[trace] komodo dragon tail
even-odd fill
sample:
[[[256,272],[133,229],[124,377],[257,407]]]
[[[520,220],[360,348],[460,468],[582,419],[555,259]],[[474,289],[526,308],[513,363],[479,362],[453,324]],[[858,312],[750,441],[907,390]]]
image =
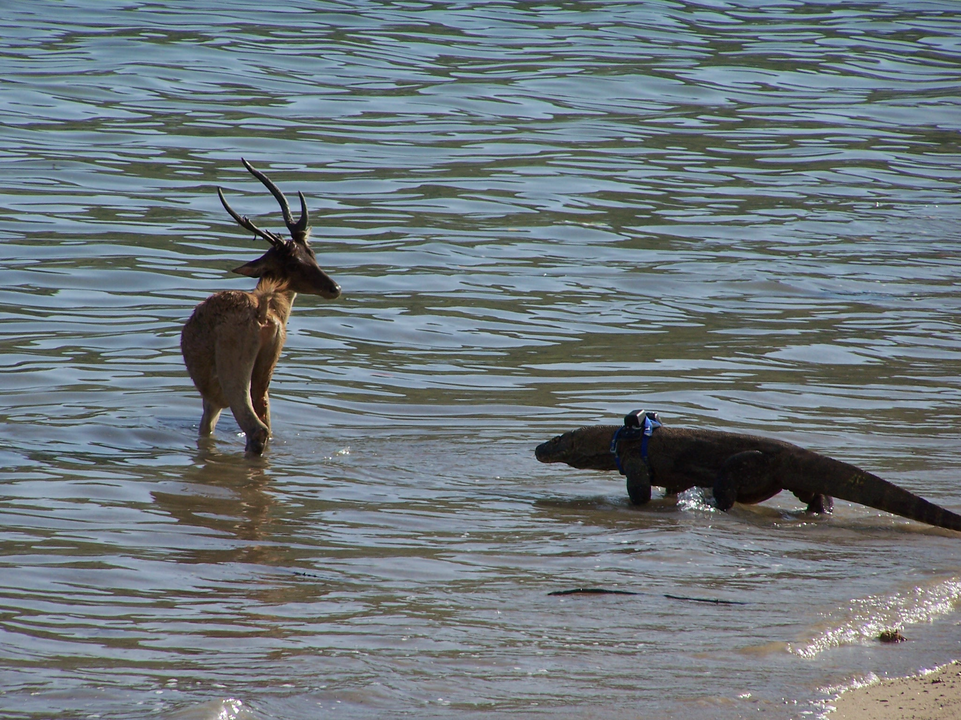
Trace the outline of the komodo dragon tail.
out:
[[[820,478],[847,478],[843,480],[827,482],[821,492],[834,497],[867,506],[913,520],[935,526],[957,531],[961,531],[961,516],[943,508],[873,474],[844,462],[820,456],[833,467],[821,469]]]

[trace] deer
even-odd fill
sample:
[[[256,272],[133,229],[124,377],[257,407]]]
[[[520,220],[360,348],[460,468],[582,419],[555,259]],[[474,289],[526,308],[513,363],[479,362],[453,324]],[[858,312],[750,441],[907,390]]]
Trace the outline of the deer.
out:
[[[223,409],[228,407],[246,436],[245,453],[254,456],[262,456],[270,436],[269,385],[286,339],[286,325],[297,293],[336,299],[341,293],[341,287],[321,269],[309,244],[309,215],[304,194],[299,192],[301,215],[295,223],[285,195],[266,175],[241,158],[244,167],[265,186],[278,202],[289,234],[289,239],[258,227],[246,216],[241,216],[229,205],[221,188],[217,187],[217,194],[224,208],[237,224],[268,242],[271,247],[259,258],[234,269],[234,273],[259,279],[254,291],[227,290],[215,293],[196,306],[181,333],[181,350],[187,370],[203,401],[203,413],[199,428],[200,437],[211,436]]]

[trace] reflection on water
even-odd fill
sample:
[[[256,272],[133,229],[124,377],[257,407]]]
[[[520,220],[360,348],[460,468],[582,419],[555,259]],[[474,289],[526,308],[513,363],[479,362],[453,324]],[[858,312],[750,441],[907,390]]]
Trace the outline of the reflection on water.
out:
[[[772,434],[858,464],[944,506],[958,510],[961,332],[957,67],[961,58],[961,14],[952,2],[764,5],[684,3],[288,3],[282,8],[216,4],[47,3],[5,6],[0,102],[0,364],[0,707],[4,716],[316,717],[318,708],[351,717],[485,715],[491,713],[711,718],[807,716],[821,690],[870,673],[910,672],[955,656],[958,568],[956,535],[841,502],[832,518],[806,517],[789,497],[720,514],[700,492],[629,507],[621,478],[537,464],[532,447],[560,430],[616,419],[635,406],[658,410],[667,423]],[[213,440],[197,441],[200,403],[178,355],[179,329],[197,303],[214,291],[253,285],[228,270],[261,253],[222,211],[213,188],[229,190],[262,226],[276,230],[276,205],[247,182],[240,155],[309,198],[319,261],[344,287],[332,304],[300,296],[271,392],[275,437],[265,458],[248,461],[233,418],[224,416]],[[643,595],[550,597],[569,587],[614,587]],[[874,642],[875,630],[897,626],[912,640],[894,648]],[[718,597],[746,604],[712,607],[671,597]]]
[[[185,562],[248,562],[271,564],[278,559],[271,554],[269,540],[272,536],[271,509],[275,503],[270,494],[269,460],[264,458],[248,459],[243,454],[218,452],[210,438],[199,438],[198,443],[199,448],[191,467],[183,471],[182,480],[173,492],[155,491],[151,493],[156,508],[168,514],[178,522],[209,530],[212,535],[228,535],[244,541],[243,552],[232,552],[222,557],[218,553],[202,552],[185,555],[181,560]]]

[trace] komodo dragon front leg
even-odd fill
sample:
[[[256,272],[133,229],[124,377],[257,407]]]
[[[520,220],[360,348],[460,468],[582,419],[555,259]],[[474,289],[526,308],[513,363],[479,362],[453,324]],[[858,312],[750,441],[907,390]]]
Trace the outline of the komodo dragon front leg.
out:
[[[713,494],[719,510],[728,511],[736,502],[744,504],[756,504],[769,499],[783,490],[783,486],[777,481],[779,458],[777,452],[767,452],[755,450],[750,450],[733,454],[724,461],[713,486]],[[816,513],[829,513],[833,508],[833,501],[831,497],[819,493],[794,491],[795,496],[807,505],[807,512]]]
[[[635,505],[647,504],[651,500],[652,488],[648,464],[637,454],[630,454],[620,459],[621,469],[626,478],[626,485],[630,501]]]

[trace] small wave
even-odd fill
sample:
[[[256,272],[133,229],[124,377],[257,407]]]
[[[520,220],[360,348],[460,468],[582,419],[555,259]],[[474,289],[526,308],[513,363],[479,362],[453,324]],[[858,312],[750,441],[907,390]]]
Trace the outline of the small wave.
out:
[[[239,699],[231,698],[206,702],[186,708],[168,716],[168,720],[253,720],[255,716]]]
[[[848,682],[836,685],[831,685],[820,688],[820,691],[835,698],[845,692],[871,686],[878,684],[883,681],[881,677],[872,672],[868,672],[866,675],[852,679]]]
[[[873,596],[852,600],[848,609],[835,621],[829,620],[828,626],[809,640],[796,644],[789,645],[789,651],[798,656],[809,659],[828,649],[873,641],[882,631],[899,629],[907,625],[929,622],[935,618],[953,611],[961,600],[961,579],[952,578],[894,594]]]
[[[330,455],[323,458],[323,462],[334,462],[343,457],[351,455],[350,447],[346,446]]]

